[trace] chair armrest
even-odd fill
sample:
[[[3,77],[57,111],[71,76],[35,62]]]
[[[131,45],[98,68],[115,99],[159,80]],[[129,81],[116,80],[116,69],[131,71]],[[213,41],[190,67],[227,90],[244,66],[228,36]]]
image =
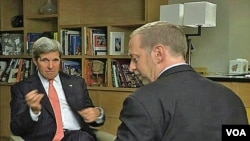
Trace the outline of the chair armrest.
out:
[[[24,141],[20,136],[10,135],[10,141]]]
[[[94,132],[96,135],[98,141],[114,141],[116,137],[116,136],[107,132],[99,130],[94,130]]]

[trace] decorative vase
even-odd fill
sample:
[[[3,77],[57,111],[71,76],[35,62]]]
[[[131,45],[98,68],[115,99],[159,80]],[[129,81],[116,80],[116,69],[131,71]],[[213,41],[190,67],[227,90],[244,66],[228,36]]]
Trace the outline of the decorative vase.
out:
[[[40,13],[43,14],[56,14],[57,12],[57,6],[53,4],[54,3],[50,0],[46,0],[48,1],[44,4],[46,5],[42,5],[44,6],[40,8]]]

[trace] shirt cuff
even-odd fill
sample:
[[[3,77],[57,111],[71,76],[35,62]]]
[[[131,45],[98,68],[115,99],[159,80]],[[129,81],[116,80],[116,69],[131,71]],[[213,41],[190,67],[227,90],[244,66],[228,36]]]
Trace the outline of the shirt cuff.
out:
[[[104,110],[100,107],[94,107],[97,108],[100,112],[100,116],[98,117],[97,118],[95,121],[97,124],[103,123],[104,121],[103,116],[104,118]]]
[[[32,109],[30,107],[30,111],[29,109],[31,117],[33,121],[38,121],[39,117],[40,113],[41,115],[41,111],[37,114],[33,113]]]

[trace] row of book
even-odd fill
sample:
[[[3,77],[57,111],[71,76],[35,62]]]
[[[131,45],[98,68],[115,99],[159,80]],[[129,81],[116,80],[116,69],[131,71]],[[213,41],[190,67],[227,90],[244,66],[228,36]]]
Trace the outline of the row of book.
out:
[[[13,58],[8,61],[4,60],[0,61],[0,81],[3,82],[13,83],[18,82],[26,78],[27,78],[37,70],[35,65],[34,64],[31,59]],[[61,70],[66,73],[70,75],[74,75],[82,77],[82,72],[81,63],[77,61],[67,60],[62,60],[62,63]]]
[[[107,39],[107,31],[102,28],[95,28],[85,27],[83,36],[83,41],[82,41],[81,32],[76,30],[72,30],[62,29],[60,32],[60,40],[62,47],[64,55],[79,55],[83,54],[82,51],[82,42],[84,43],[84,54],[89,55],[124,55],[124,32],[110,32],[110,48],[108,54],[107,46],[108,48]],[[6,33],[0,34],[0,55],[22,55],[24,50],[24,42],[27,46],[27,54],[31,55],[32,51],[33,45],[36,40],[41,37],[47,37],[53,39],[58,40],[58,31],[52,31],[50,32],[41,32],[27,33],[26,41],[24,41],[24,35],[19,33]]]
[[[143,84],[141,80],[140,80],[136,74],[130,71],[129,70],[129,60],[112,60],[111,64],[112,66],[112,81],[113,87],[120,87],[131,88],[135,88],[143,86]]]
[[[34,64],[31,61],[31,59],[13,58],[8,61],[0,61],[0,80],[3,82],[13,83],[21,81],[23,79],[28,77],[32,74],[33,74],[36,69]]]
[[[134,73],[129,71],[129,60],[121,59],[118,60],[112,60],[111,64],[112,68],[112,83],[113,87],[114,87],[135,88],[143,86],[142,82]],[[84,73],[84,77],[88,86],[93,87],[103,87],[107,86],[107,63],[105,59],[103,60],[99,59],[99,60],[94,59],[92,60],[87,59],[85,60],[84,61],[84,67],[83,69]],[[75,61],[63,61],[63,71],[67,73],[72,75],[76,74],[80,76],[81,74],[80,69],[81,71],[80,63]],[[71,72],[72,67],[74,73]],[[77,73],[74,72],[79,72]]]
[[[105,29],[99,28],[95,28],[85,27],[84,30],[85,49],[85,54],[88,55],[108,55],[106,54],[113,55],[124,55],[125,51],[124,46],[125,33],[123,32],[110,32],[110,39],[109,43],[110,43],[108,46],[107,36],[107,32]],[[110,48],[108,52],[108,47]]]
[[[33,63],[31,59],[13,58],[8,61],[0,61],[0,80],[3,82],[13,83],[18,82],[26,78],[27,78],[36,71],[36,67]],[[119,60],[112,60],[111,64],[112,68],[112,83],[113,87],[134,88],[140,87],[144,85],[134,73],[129,71],[129,60],[121,59]],[[84,77],[88,86],[107,86],[107,62],[104,60],[88,60],[86,59],[84,63]],[[82,68],[81,61],[67,60],[63,59],[62,62],[61,70],[66,73],[70,75],[75,75],[81,77],[82,77]]]
[[[61,45],[63,50],[63,54],[66,55],[81,55],[82,53],[82,46],[81,35],[80,31],[68,30],[64,29],[60,31],[61,35]]]
[[[88,55],[107,55],[107,33],[104,29],[100,28],[89,28],[85,27],[84,30],[86,38],[85,43],[86,43],[85,54]]]

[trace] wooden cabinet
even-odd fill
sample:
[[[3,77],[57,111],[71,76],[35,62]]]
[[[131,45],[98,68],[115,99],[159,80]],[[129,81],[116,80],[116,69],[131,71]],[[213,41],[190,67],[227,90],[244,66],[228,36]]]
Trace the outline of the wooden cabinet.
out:
[[[234,91],[242,100],[244,104],[245,108],[246,107],[249,123],[250,123],[250,92],[249,94],[250,90],[250,82],[219,82],[222,84]]]
[[[108,24],[112,25],[116,24],[125,25],[138,24],[142,24],[150,21],[154,21],[159,19],[159,4],[166,4],[168,0],[123,0],[119,1],[107,0],[103,1],[97,0],[61,0],[59,4],[60,9],[59,12],[59,20],[61,25],[79,25],[86,24],[90,25],[103,24]]]
[[[0,139],[1,141],[1,137],[8,137],[10,134],[10,124],[9,126],[10,118],[10,99],[11,97],[10,92],[9,88],[10,90],[10,85],[0,85]]]
[[[122,108],[124,99],[133,92],[133,89],[125,90],[110,89],[104,90],[91,90],[93,89],[89,90],[91,98],[92,98],[95,105],[99,106],[103,108],[106,114],[106,120],[105,124],[101,127],[101,129],[110,133],[116,135],[117,129],[121,122],[120,122],[119,118],[120,112]]]

